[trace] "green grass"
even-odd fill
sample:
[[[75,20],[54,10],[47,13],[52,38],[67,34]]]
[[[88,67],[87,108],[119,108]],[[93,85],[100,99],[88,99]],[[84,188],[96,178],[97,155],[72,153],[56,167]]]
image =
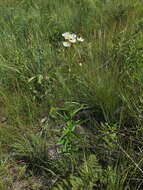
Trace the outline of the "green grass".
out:
[[[20,0],[6,0],[0,2],[0,103],[1,107],[0,116],[0,190],[21,190],[25,188],[35,190],[43,189],[64,190],[91,190],[95,189],[102,190],[143,190],[143,164],[142,160],[143,144],[143,130],[142,126],[143,120],[143,25],[143,2],[139,0],[50,0]],[[84,42],[75,43],[69,48],[64,47],[62,43],[65,39],[61,36],[65,32],[72,32],[84,38]],[[40,180],[39,185],[35,179]]]

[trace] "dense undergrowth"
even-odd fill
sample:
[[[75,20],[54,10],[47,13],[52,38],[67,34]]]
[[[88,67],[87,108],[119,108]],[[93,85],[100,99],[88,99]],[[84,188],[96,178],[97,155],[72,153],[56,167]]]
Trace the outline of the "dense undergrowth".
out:
[[[35,0],[0,0],[0,103],[1,107],[0,118],[0,190],[69,190],[143,190],[143,87],[143,0]],[[69,47],[64,47],[62,43],[64,39],[62,35],[65,32],[71,32],[84,38],[83,43],[76,43]]]

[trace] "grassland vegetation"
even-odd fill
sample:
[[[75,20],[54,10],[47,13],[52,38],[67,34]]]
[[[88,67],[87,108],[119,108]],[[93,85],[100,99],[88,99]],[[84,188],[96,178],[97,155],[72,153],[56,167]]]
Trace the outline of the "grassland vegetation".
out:
[[[143,190],[143,185],[143,4],[142,0],[35,0],[0,0],[0,126],[0,190],[95,190]]]

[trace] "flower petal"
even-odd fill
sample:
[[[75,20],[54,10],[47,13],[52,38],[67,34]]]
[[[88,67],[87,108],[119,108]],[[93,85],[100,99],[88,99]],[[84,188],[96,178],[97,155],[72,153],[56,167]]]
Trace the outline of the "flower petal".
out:
[[[65,33],[63,33],[62,36],[67,40],[71,37],[71,33],[67,32]]]
[[[79,42],[83,42],[85,40],[81,37],[77,37],[77,39]]]
[[[63,37],[68,40],[71,39],[76,39],[77,38],[76,34],[67,32],[66,32],[62,34]]]
[[[71,37],[76,39],[77,38],[76,34],[72,33],[74,34],[71,34]]]
[[[71,35],[71,33],[67,32],[66,32],[61,35],[64,37]]]
[[[69,42],[65,42],[67,41],[63,42],[62,43],[64,47],[71,47],[71,43]]]
[[[71,38],[70,37],[69,42],[74,43],[76,43],[76,38]]]

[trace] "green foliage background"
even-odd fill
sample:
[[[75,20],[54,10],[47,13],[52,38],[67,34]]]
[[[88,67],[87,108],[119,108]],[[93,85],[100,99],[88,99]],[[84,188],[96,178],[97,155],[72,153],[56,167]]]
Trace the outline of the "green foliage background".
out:
[[[0,116],[0,189],[5,190],[13,189],[18,190],[24,188],[35,190],[41,189],[66,190],[91,190],[95,189],[102,190],[136,190],[143,189],[142,164],[143,130],[142,126],[143,118],[143,0],[137,0],[32,0],[0,0],[0,103],[1,107]],[[84,38],[84,42],[75,44],[66,49],[62,44],[64,40],[61,34],[65,32],[72,32]],[[40,179],[39,184],[32,180],[36,178]]]

